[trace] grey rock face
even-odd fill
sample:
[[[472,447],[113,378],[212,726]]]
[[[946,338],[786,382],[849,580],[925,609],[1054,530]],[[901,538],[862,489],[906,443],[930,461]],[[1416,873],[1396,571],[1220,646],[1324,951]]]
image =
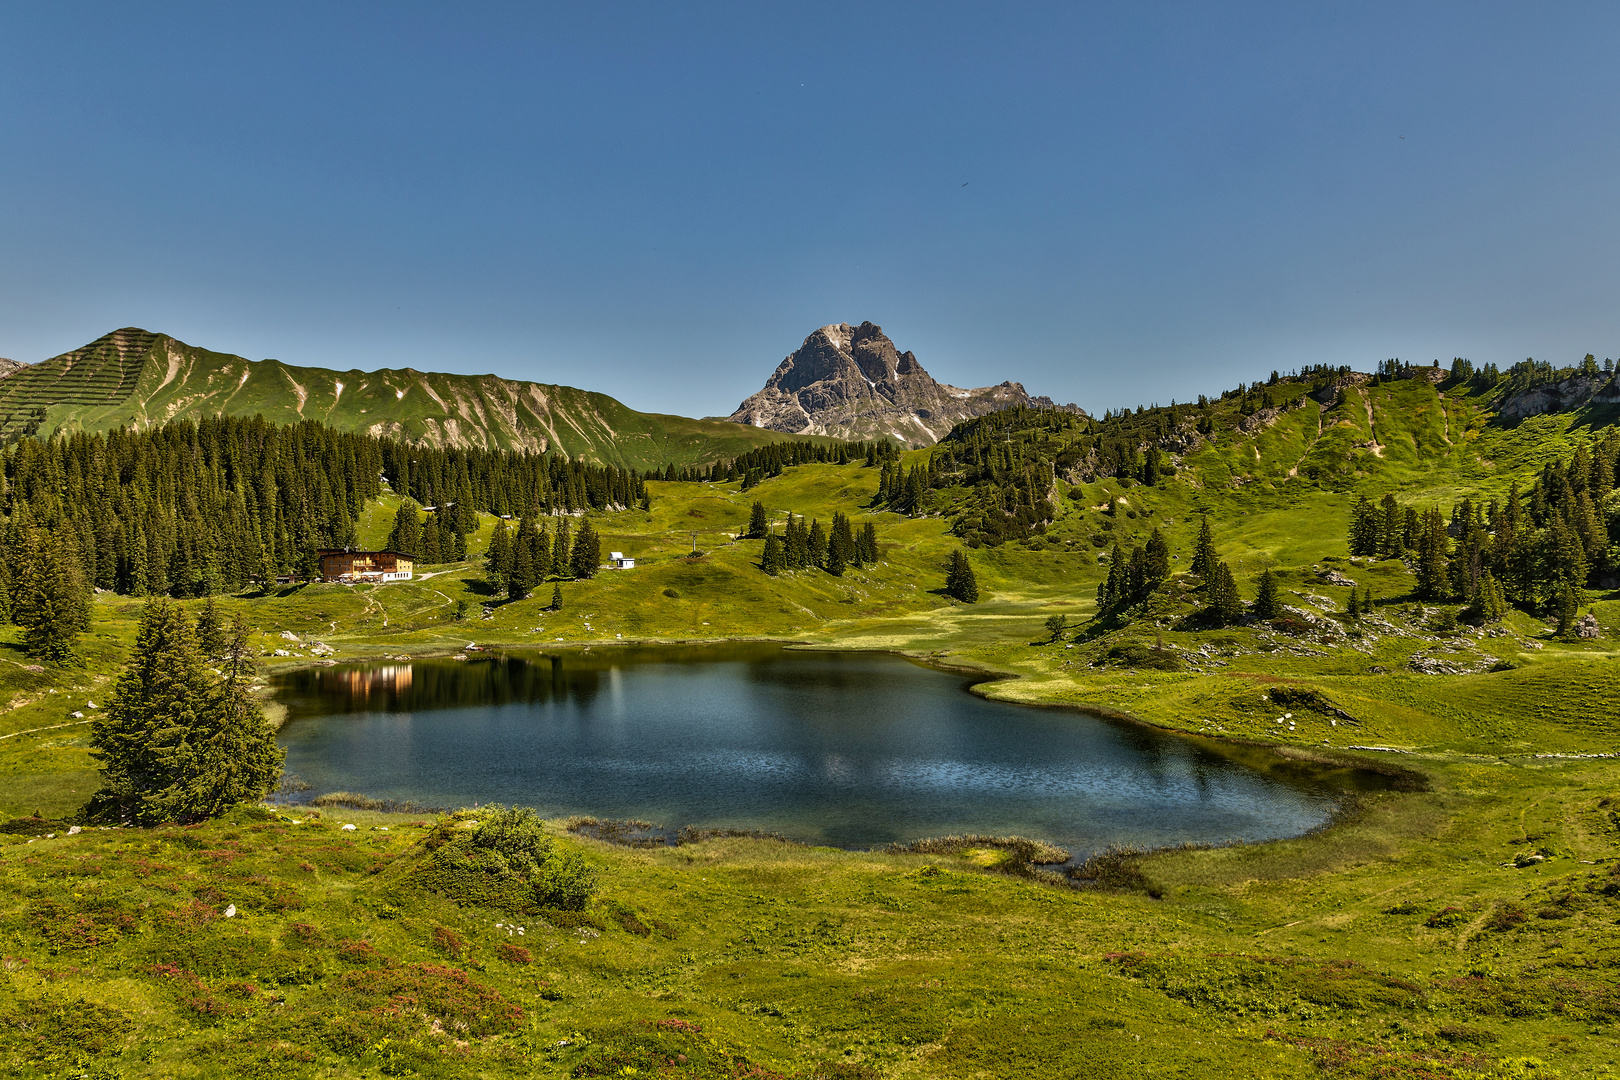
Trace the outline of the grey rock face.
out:
[[[0,357],[0,378],[4,378],[27,366],[22,362]]]
[[[894,437],[913,448],[935,444],[958,421],[1017,405],[1055,408],[1049,398],[1033,398],[1015,381],[969,390],[934,381],[910,351],[900,353],[878,325],[864,322],[858,326],[843,323],[824,326],[806,338],[802,346],[783,360],[763,389],[746,399],[728,419],[732,422],[792,433],[821,434],[856,440]],[[1079,413],[1075,405],[1061,407]]]

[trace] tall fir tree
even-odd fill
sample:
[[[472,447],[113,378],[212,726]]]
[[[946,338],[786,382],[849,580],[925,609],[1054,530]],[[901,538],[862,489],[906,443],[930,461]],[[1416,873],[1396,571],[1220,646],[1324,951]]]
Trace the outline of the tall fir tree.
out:
[[[484,568],[484,580],[492,590],[498,593],[506,591],[508,578],[513,568],[513,555],[511,534],[504,521],[498,521],[495,527],[486,554]]]
[[[1278,590],[1275,576],[1269,568],[1261,574],[1257,584],[1257,594],[1253,606],[1253,614],[1259,619],[1270,620],[1279,618],[1284,611]]]
[[[53,664],[66,664],[75,661],[74,644],[90,624],[87,591],[79,576],[79,567],[59,540],[40,528],[29,528],[24,535],[20,574],[12,587],[11,606],[13,621],[23,629],[25,650],[29,656]]]
[[[766,509],[761,501],[756,500],[752,505],[750,512],[750,518],[746,538],[757,539],[765,537],[767,523]]]
[[[974,571],[964,552],[959,548],[953,551],[949,568],[947,574],[945,587],[947,594],[964,603],[976,603],[979,597],[979,590]]]
[[[772,577],[780,574],[784,568],[784,562],[783,543],[781,538],[772,533],[765,537],[761,560],[761,570]]]
[[[210,596],[205,599],[197,615],[195,625],[195,638],[200,655],[206,660],[213,661],[223,658],[229,641],[222,612],[215,600]]]
[[[1201,522],[1200,530],[1194,549],[1191,565],[1191,569],[1206,585],[1212,581],[1218,560],[1213,535],[1208,516],[1204,515]]]
[[[92,814],[101,819],[140,826],[177,820],[184,807],[186,788],[196,768],[196,750],[190,739],[208,705],[210,688],[197,653],[189,621],[178,606],[160,597],[148,602],[143,611],[133,656],[117,678],[106,706],[92,721],[91,740],[95,755],[102,763],[102,786],[91,801]]]
[[[592,579],[599,570],[601,559],[600,537],[588,518],[582,524],[574,541],[571,556],[571,565],[574,579]]]

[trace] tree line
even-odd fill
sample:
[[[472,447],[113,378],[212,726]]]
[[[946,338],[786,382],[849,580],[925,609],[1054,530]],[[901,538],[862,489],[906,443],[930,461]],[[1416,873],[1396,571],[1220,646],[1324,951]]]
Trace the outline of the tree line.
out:
[[[1447,515],[1437,507],[1401,506],[1391,492],[1375,504],[1363,495],[1353,510],[1349,533],[1350,553],[1361,557],[1406,559],[1413,565],[1419,599],[1439,602],[1462,601],[1475,613],[1499,613],[1509,603],[1558,616],[1561,624],[1573,620],[1587,589],[1609,579],[1620,566],[1620,431],[1612,428],[1595,445],[1581,443],[1567,460],[1550,460],[1522,492],[1516,481],[1505,500],[1460,500]]]
[[[358,546],[357,520],[367,502],[390,490],[403,496],[411,512],[398,517],[389,546],[429,562],[466,557],[465,537],[476,527],[476,513],[545,515],[620,508],[645,498],[644,478],[635,472],[542,453],[416,447],[392,438],[347,433],[313,422],[279,426],[261,419],[220,416],[145,429],[24,439],[0,452],[0,535],[0,614],[9,615],[12,584],[42,571],[27,566],[28,554],[48,547],[83,586],[130,595],[197,597],[285,578],[316,577],[321,549]],[[35,530],[45,538],[36,544],[27,539]]]

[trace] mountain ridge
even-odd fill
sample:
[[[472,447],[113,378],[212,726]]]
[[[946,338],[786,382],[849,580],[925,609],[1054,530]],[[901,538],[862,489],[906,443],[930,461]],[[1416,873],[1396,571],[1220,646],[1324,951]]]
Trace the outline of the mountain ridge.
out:
[[[368,372],[299,366],[272,359],[258,361],[189,345],[167,335],[128,326],[39,364],[21,365],[0,383],[0,439],[70,430],[103,431],[121,426],[138,427],[214,414],[261,415],[280,424],[314,419],[344,430],[394,436],[429,445],[563,453],[630,469],[708,463],[784,438],[782,434],[715,421],[640,412],[605,394],[563,385],[508,379],[493,375],[458,375],[389,368]]]

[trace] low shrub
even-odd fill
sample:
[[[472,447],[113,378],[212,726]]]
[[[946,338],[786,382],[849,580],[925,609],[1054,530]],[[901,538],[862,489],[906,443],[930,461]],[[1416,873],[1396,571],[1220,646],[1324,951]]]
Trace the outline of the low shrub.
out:
[[[596,874],[577,852],[561,851],[543,829],[540,817],[533,809],[492,806],[479,813],[476,826],[468,829],[466,820],[455,816],[440,823],[422,843],[429,857],[407,880],[462,904],[474,904],[513,914],[530,914],[545,908],[573,911],[582,910],[596,889]]]
[[[1162,890],[1145,876],[1141,868],[1141,858],[1148,853],[1145,849],[1127,845],[1118,845],[1093,854],[1083,862],[1067,871],[1065,876],[1076,885],[1121,892],[1140,892],[1156,899],[1162,897]]]

